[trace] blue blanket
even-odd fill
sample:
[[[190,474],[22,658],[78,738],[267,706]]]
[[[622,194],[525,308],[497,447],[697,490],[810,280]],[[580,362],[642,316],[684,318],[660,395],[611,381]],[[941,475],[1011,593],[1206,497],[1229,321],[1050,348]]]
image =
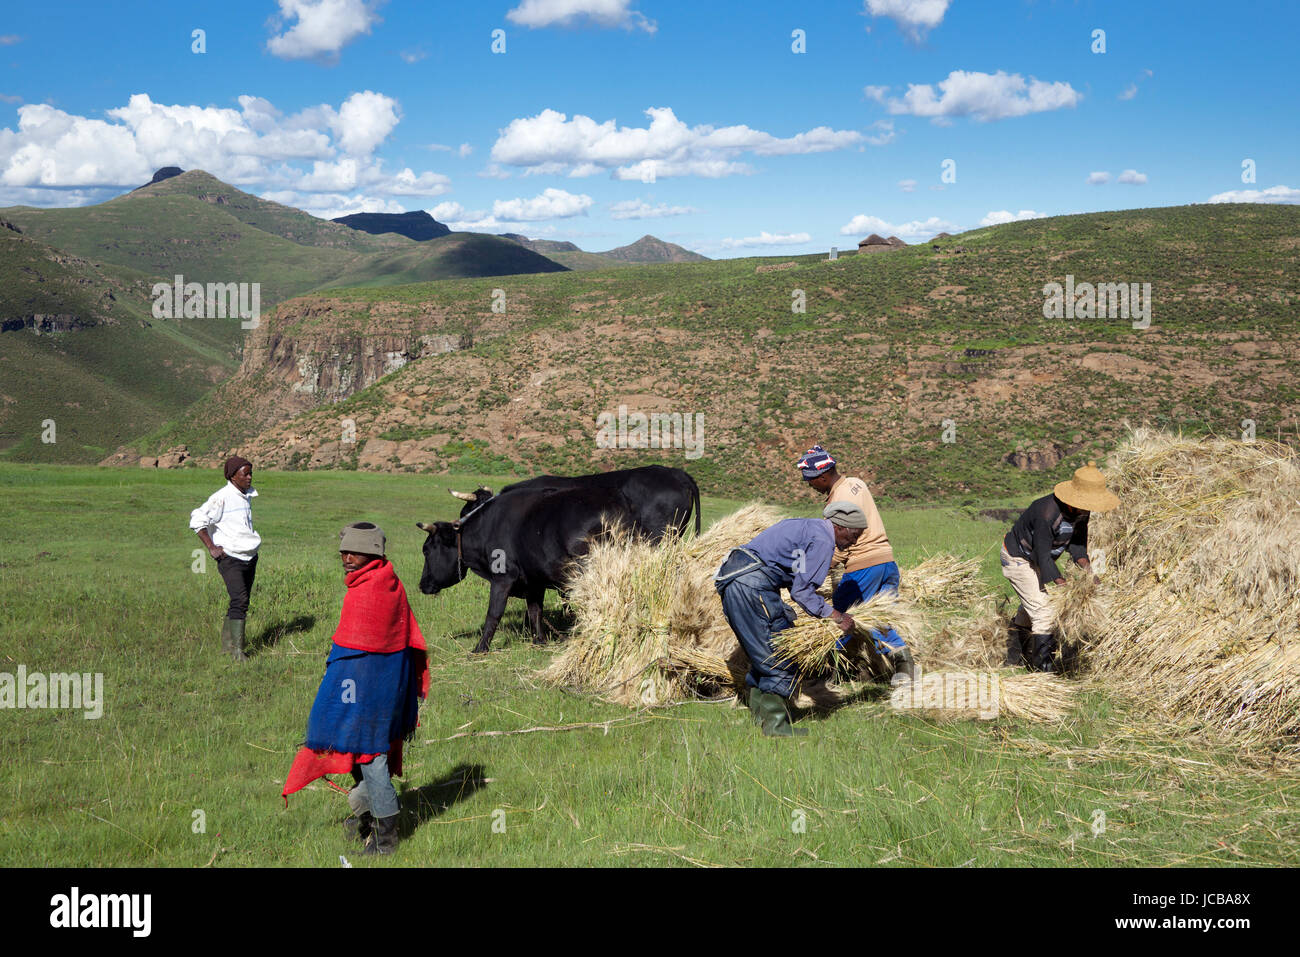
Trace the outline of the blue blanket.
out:
[[[387,753],[393,743],[409,735],[416,728],[418,711],[418,676],[412,664],[410,649],[386,654],[357,651],[335,644],[329,656],[326,671],[310,714],[305,744],[307,748],[358,754]]]

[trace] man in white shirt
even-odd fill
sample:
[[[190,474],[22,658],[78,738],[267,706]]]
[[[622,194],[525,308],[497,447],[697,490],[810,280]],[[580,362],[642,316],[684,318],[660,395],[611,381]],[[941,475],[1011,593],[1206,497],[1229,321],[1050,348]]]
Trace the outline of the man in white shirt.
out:
[[[229,594],[229,606],[222,628],[222,650],[238,661],[248,660],[244,650],[245,623],[261,539],[253,528],[250,499],[258,494],[252,487],[252,464],[242,457],[232,456],[225,462],[224,473],[227,483],[191,514],[190,525],[216,562]]]

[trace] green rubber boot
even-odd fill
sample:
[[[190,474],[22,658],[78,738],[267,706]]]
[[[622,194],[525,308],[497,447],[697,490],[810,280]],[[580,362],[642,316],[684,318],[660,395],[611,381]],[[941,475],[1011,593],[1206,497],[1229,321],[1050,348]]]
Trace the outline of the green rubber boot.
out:
[[[230,632],[230,647],[223,649],[230,653],[234,660],[240,662],[247,661],[248,657],[244,651],[244,642],[246,621],[242,619],[227,619]]]
[[[221,633],[221,643],[222,653],[227,655],[232,653],[232,647],[231,620],[228,618],[223,618]]]
[[[755,725],[761,728],[763,720],[762,712],[760,711],[759,704],[763,693],[755,687],[749,689],[748,696],[748,706]]]
[[[776,694],[763,692],[754,689],[759,697],[757,706],[762,717],[762,733],[766,736],[790,737],[807,735],[807,729],[795,728],[792,724],[785,699]]]

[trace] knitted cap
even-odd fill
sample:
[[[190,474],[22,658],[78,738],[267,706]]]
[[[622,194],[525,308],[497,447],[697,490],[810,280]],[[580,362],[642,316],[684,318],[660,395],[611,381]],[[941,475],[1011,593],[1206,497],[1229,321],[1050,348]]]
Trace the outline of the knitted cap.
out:
[[[827,505],[823,512],[823,516],[837,526],[848,528],[863,529],[867,528],[867,519],[861,508],[856,503],[845,501],[837,501]]]
[[[369,522],[360,522],[345,527],[340,534],[339,551],[367,555],[383,556],[385,554],[386,538],[381,528]]]
[[[837,465],[835,460],[821,445],[815,445],[801,456],[794,465],[801,470],[802,476],[806,479],[812,479]]]

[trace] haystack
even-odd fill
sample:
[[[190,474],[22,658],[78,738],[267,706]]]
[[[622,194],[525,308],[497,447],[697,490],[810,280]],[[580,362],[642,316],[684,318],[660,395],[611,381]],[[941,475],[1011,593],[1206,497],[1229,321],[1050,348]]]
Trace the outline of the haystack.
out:
[[[1166,720],[1222,733],[1244,744],[1265,744],[1300,754],[1300,469],[1294,449],[1276,443],[1188,438],[1138,429],[1111,459],[1107,482],[1122,500],[1119,508],[1092,520],[1090,550],[1104,550],[1106,571],[1095,590],[1079,584],[1052,598],[1065,627],[1084,641],[1080,666],[1153,708]]]

